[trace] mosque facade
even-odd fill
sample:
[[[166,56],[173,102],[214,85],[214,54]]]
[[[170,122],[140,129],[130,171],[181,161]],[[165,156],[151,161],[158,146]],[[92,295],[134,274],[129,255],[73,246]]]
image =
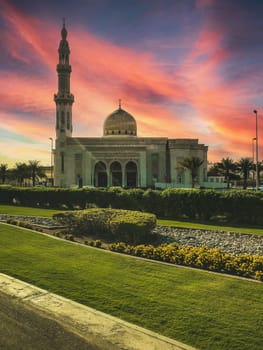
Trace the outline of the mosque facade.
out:
[[[72,119],[72,106],[74,102],[74,97],[70,90],[70,82],[71,66],[69,60],[70,52],[65,24],[61,31],[61,38],[58,51],[59,55],[59,61],[57,65],[58,83],[58,92],[54,96],[56,107],[56,140],[53,152],[54,160],[54,185],[60,187],[90,186],[101,187],[119,186],[126,188],[140,187],[144,188],[151,187],[191,187],[191,176],[189,171],[180,164],[186,158],[197,157],[204,160],[198,171],[197,183],[201,184],[206,181],[207,165],[207,153],[208,147],[199,143],[197,139],[186,139],[182,138],[170,139],[166,137],[137,137],[137,124],[135,118],[123,109],[120,101],[117,109],[105,118],[103,129],[103,135],[99,137],[78,137],[72,136],[73,124]]]

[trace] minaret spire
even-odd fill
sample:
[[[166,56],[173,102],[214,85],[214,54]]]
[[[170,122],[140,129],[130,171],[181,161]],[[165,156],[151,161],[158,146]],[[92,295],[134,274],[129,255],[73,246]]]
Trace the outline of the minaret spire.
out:
[[[74,97],[70,91],[70,81],[71,67],[69,63],[70,50],[69,45],[67,39],[67,32],[65,24],[65,20],[63,17],[63,25],[61,31],[61,38],[58,50],[58,62],[57,66],[58,80],[58,92],[54,95],[54,100],[56,104],[56,112],[57,116],[56,129],[57,138],[62,136],[71,137],[72,135],[72,105],[74,101]]]

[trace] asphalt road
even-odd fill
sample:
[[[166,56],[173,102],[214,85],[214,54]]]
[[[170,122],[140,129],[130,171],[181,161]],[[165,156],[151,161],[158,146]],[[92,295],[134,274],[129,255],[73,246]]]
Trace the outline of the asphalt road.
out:
[[[25,305],[21,301],[2,293],[0,293],[0,349],[3,350],[81,350],[100,350],[102,349],[87,343],[84,339],[65,329],[55,321],[49,319]]]

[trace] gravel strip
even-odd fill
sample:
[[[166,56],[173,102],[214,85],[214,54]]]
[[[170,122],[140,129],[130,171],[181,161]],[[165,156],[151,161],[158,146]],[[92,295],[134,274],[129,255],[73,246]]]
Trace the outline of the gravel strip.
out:
[[[162,226],[158,225],[153,232],[163,236],[163,243],[177,242],[179,244],[185,246],[206,246],[210,248],[218,248],[225,252],[237,255],[242,254],[263,255],[263,236],[254,234],[249,234],[234,232],[229,232],[217,230],[210,230],[194,229],[180,228],[168,226]],[[0,214],[0,220],[5,221],[9,218],[29,222],[32,224],[48,228],[57,228],[61,226],[56,221],[51,218],[41,217],[17,216]]]
[[[34,225],[42,226],[47,228],[51,228],[62,227],[59,223],[51,218],[43,217],[32,216],[12,215],[4,214],[0,214],[0,221],[5,221],[9,219],[11,219],[28,222]]]
[[[263,236],[258,235],[254,234],[247,234],[243,233],[212,230],[193,229],[179,228],[167,226],[156,226],[155,232],[162,235],[164,243],[176,242],[181,245],[186,246],[206,246],[210,248],[218,248],[224,252],[230,253],[235,255],[242,254],[263,255]]]

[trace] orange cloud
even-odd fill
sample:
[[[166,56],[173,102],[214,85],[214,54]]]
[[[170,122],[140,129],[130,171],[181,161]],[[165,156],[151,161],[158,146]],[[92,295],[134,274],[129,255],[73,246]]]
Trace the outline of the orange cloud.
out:
[[[248,103],[241,98],[247,94],[245,79],[232,84],[225,80],[219,68],[229,59],[229,52],[222,48],[223,35],[220,31],[208,30],[205,23],[195,43],[183,61],[181,67],[176,65],[174,70],[168,74],[153,54],[133,50],[127,47],[121,47],[86,31],[81,27],[68,29],[68,38],[71,50],[71,62],[72,66],[71,89],[76,101],[73,106],[73,124],[75,136],[101,136],[103,123],[107,115],[117,108],[117,102],[120,97],[123,101],[123,107],[136,117],[138,125],[139,136],[166,136],[172,138],[188,137],[199,138],[199,142],[211,145],[208,159],[216,159],[219,155],[228,156],[223,152],[249,154],[249,141],[254,135],[254,126],[246,114],[250,108]],[[6,1],[2,1],[2,15],[12,34],[5,30],[2,37],[7,51],[11,57],[28,66],[33,62],[42,71],[39,76],[17,70],[20,74],[8,71],[2,72],[1,79],[3,88],[1,96],[3,113],[0,114],[0,120],[5,120],[5,129],[39,141],[44,144],[50,135],[55,135],[55,105],[53,101],[53,93],[57,90],[56,74],[57,52],[60,36],[57,24],[44,22],[20,11]],[[206,0],[198,2],[204,5],[211,3]],[[48,161],[48,152],[44,152],[46,161]],[[39,145],[40,155],[42,145]],[[174,44],[169,42],[169,47]]]

